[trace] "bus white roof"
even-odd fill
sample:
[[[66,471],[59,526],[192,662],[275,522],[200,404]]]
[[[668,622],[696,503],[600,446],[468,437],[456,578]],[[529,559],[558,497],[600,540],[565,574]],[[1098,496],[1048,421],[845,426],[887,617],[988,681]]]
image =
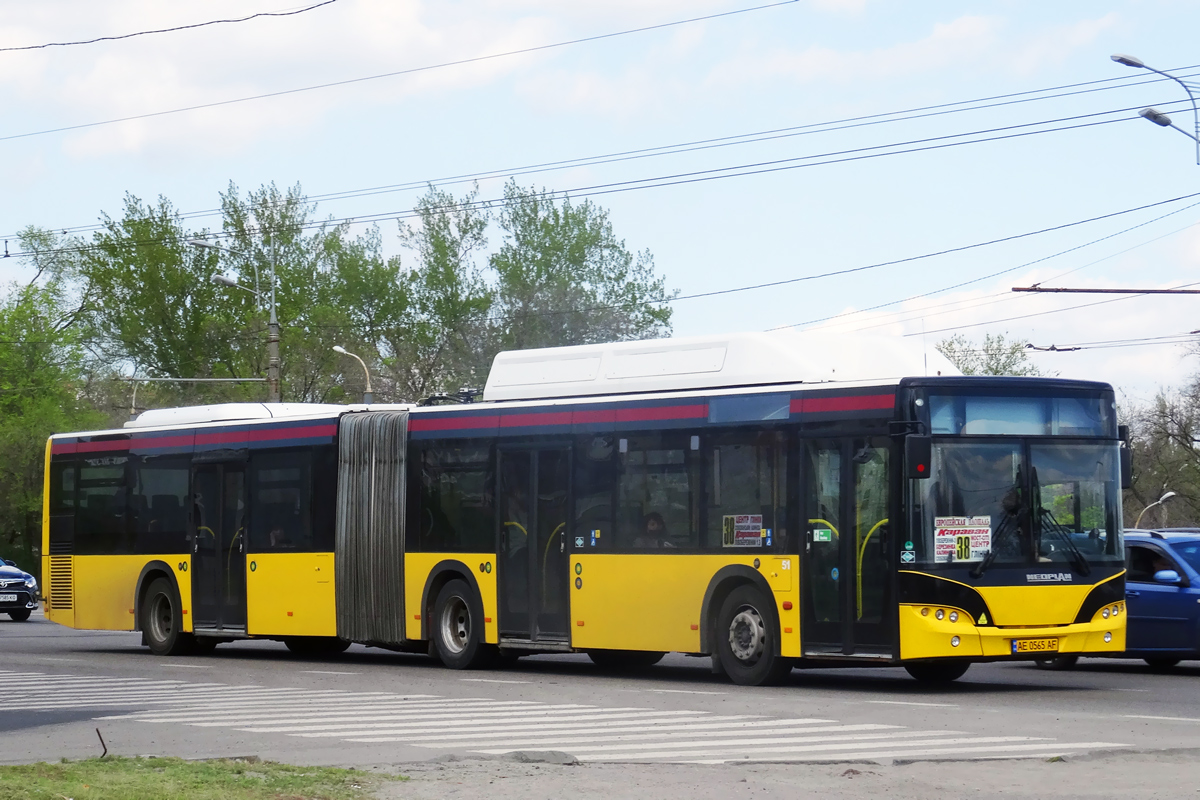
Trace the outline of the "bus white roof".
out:
[[[819,332],[740,333],[500,352],[495,358],[483,395],[485,401],[523,400],[781,384],[894,382],[904,377],[961,374],[950,362],[933,348],[926,349],[918,339]]]
[[[348,406],[329,404],[294,403],[226,403],[218,404],[147,410],[124,424],[124,428],[140,428],[182,426],[216,422],[253,421],[317,416],[323,414],[339,414],[348,410]]]

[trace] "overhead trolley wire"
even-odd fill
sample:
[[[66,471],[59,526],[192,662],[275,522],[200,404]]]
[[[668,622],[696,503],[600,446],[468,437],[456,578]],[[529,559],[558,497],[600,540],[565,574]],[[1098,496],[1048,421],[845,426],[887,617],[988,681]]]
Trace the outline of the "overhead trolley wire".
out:
[[[840,131],[853,128],[900,122],[934,116],[971,111],[1101,91],[1106,91],[1166,80],[1156,75],[1149,79],[1112,78],[914,108],[809,124],[684,142],[532,164],[504,169],[495,169],[351,190],[345,190],[305,196],[306,202],[352,199],[419,189],[432,185],[451,185],[475,181],[534,174],[584,166],[593,166],[773,140]],[[180,219],[194,219],[222,214],[220,207],[180,213]],[[91,224],[71,227],[47,226],[51,229],[71,233],[101,230],[102,225]],[[1097,84],[1111,84],[1116,81],[1125,81],[1121,84],[1055,94],[1045,93]],[[1025,98],[1001,103],[979,104],[1016,97]],[[1122,113],[1140,106],[1096,113]],[[1171,101],[1158,105],[1170,106],[1184,101]],[[1178,69],[1196,69],[1199,64]],[[1057,118],[1049,122],[1063,121],[1070,118]],[[4,238],[17,238],[15,233]]]
[[[136,120],[152,118],[285,96],[419,73],[455,66],[459,66],[562,48],[575,45],[706,21],[795,4],[800,0],[782,0],[773,3],[623,30],[530,47],[365,76],[225,100],[74,125],[0,136],[0,141],[5,141],[90,128]]]
[[[262,12],[239,18],[213,20],[161,29],[141,31],[126,34],[100,37],[87,40],[62,42],[53,42],[36,45],[9,47],[0,47],[0,52],[29,51],[57,47],[64,47],[93,44],[101,42],[122,40],[136,37],[182,31],[222,24],[235,24],[265,17],[286,17],[298,15],[336,2],[339,0],[325,0],[310,6],[290,11],[278,12]]]

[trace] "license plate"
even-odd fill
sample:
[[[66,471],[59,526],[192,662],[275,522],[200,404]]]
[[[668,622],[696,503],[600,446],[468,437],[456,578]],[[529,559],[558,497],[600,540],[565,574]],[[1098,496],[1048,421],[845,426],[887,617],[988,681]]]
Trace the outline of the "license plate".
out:
[[[1016,639],[1012,640],[1012,654],[1029,653],[1058,652],[1058,638],[1042,638],[1040,639]]]
[[[0,603],[15,603],[18,599],[18,595],[14,593],[0,593]]]

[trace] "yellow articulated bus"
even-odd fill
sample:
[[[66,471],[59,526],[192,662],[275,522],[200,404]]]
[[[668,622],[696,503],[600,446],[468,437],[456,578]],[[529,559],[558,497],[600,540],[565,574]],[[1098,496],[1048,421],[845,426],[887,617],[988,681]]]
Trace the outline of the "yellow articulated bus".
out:
[[[1108,384],[1051,379],[963,377],[945,360],[889,340],[828,341],[743,334],[501,353],[480,401],[386,406],[243,404],[149,411],[119,430],[56,435],[48,442],[43,553],[49,619],[78,629],[139,630],[153,653],[172,656],[246,638],[277,639],[298,653],[337,652],[352,642],[434,654],[452,668],[480,668],[502,655],[584,651],[600,666],[625,669],[651,665],[669,651],[711,657],[713,666],[739,685],[778,682],[793,666],[901,665],[920,681],[953,681],[976,662],[1121,652],[1125,639],[1121,489],[1128,461]]]

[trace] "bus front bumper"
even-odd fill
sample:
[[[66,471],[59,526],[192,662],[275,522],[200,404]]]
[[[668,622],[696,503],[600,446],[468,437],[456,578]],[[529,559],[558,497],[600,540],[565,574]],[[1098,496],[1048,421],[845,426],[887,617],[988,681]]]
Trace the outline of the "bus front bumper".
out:
[[[1026,660],[1068,655],[1119,653],[1125,649],[1125,603],[1120,602],[1099,611],[1090,622],[1039,626],[1005,627],[978,624],[964,611],[947,606],[907,604],[900,605],[900,654],[902,660],[952,657],[959,658]]]

